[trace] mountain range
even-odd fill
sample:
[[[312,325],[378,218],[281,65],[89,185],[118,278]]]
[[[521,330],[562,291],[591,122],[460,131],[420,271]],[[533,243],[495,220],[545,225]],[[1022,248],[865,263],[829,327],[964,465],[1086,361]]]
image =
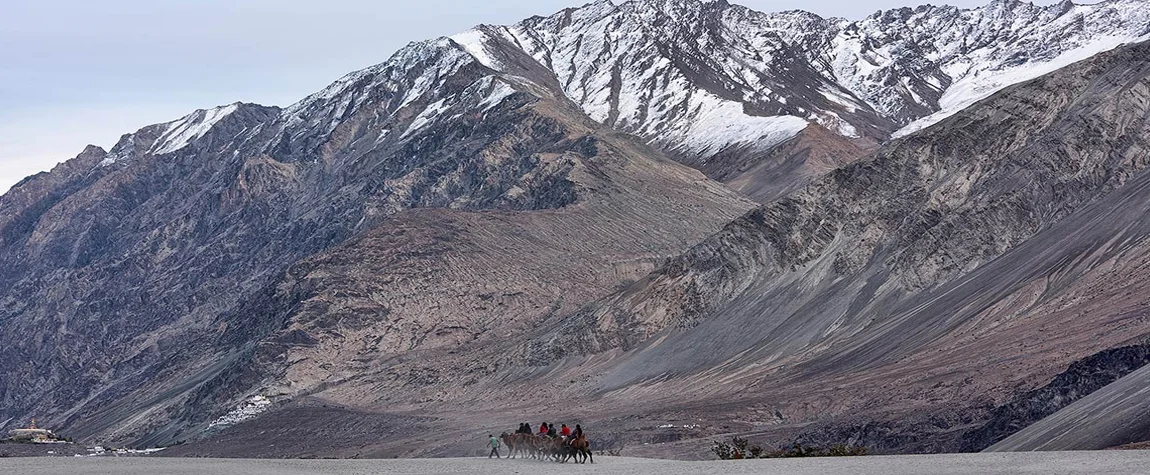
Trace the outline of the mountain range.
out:
[[[176,454],[253,456],[458,455],[480,435],[527,420],[581,421],[597,431],[599,447],[624,447],[629,455],[705,457],[708,438],[740,434],[770,443],[859,443],[881,452],[979,451],[1048,416],[1060,439],[1089,443],[1057,412],[1095,391],[1129,394],[1149,357],[1146,274],[1150,89],[1150,6],[1146,0],[1041,6],[1006,0],[973,9],[928,6],[882,11],[859,21],[825,19],[806,12],[761,13],[720,0],[602,1],[505,26],[484,25],[454,36],[419,42],[286,108],[240,103],[204,110],[125,135],[110,151],[92,146],[51,171],[24,179],[0,200],[0,429],[36,417],[78,438],[114,445],[173,445]],[[1150,424],[1096,417],[1113,445],[1150,439]],[[1001,443],[1039,446],[1055,437],[1047,427]]]

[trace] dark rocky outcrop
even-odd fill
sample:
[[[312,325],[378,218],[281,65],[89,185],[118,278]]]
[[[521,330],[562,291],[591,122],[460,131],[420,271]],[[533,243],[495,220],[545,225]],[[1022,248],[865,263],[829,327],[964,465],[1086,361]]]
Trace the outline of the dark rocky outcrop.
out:
[[[1097,450],[1119,447],[1138,447],[1140,442],[1150,439],[1150,423],[1147,394],[1150,377],[1150,366],[1144,366],[1015,433],[985,450],[989,452],[1018,451],[1046,451]]]
[[[961,451],[981,451],[1032,424],[1135,371],[1150,363],[1150,345],[1143,344],[1107,350],[1075,362],[1065,371],[1057,375],[1049,384],[1019,396],[1009,403],[990,410],[990,419],[978,429],[970,431],[963,435]]]

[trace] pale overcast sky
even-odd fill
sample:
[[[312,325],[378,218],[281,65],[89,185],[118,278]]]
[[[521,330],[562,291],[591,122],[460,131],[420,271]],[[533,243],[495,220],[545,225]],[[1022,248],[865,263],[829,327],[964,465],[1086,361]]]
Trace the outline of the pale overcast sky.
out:
[[[321,88],[346,73],[383,61],[408,42],[457,33],[480,23],[509,24],[534,15],[547,15],[587,0],[311,0],[0,0],[0,159],[0,194],[23,177],[75,156],[89,142],[109,149],[121,135],[149,124],[173,120],[197,109],[240,101],[286,106]],[[733,1],[761,11],[805,9],[827,17],[861,18],[880,9],[926,3],[922,0],[837,0],[816,2],[795,0],[737,0]],[[954,0],[937,2],[967,7],[983,4],[990,0]]]

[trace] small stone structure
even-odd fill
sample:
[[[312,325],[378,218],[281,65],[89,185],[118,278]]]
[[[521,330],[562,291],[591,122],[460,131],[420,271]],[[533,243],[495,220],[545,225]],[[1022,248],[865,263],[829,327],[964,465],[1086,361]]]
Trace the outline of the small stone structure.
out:
[[[28,428],[10,430],[8,439],[18,442],[33,442],[37,443],[54,442],[59,440],[57,436],[50,430],[36,427],[35,420],[33,420]]]

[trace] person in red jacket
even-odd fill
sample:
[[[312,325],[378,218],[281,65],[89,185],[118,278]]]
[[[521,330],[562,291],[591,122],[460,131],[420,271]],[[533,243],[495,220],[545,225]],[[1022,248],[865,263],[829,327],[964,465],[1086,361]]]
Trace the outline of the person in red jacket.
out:
[[[547,435],[548,433],[548,426],[546,422],[543,422],[540,427],[539,430],[539,435]]]
[[[560,435],[565,438],[569,437],[571,434],[571,430],[566,424],[562,424],[560,430]]]

